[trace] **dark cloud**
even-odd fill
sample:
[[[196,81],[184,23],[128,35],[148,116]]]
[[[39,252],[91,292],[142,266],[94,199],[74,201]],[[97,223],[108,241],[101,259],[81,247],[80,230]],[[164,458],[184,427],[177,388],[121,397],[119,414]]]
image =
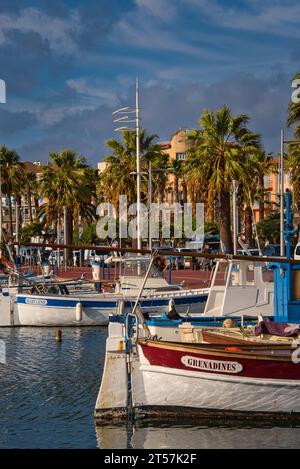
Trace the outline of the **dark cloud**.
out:
[[[49,87],[49,79],[54,78],[57,80],[58,77],[64,75],[71,65],[71,59],[68,57],[57,57],[51,51],[47,40],[43,40],[39,34],[33,31],[27,32],[22,32],[19,30],[11,30],[5,34],[8,41],[0,47],[0,62],[4,65],[1,69],[1,78],[5,80],[11,96],[14,94],[24,96],[25,91],[37,94],[42,86]]]
[[[85,156],[91,164],[95,165],[98,161],[102,160],[105,153],[105,139],[112,137],[113,129],[111,115],[111,109],[106,106],[102,106],[94,110],[86,110],[70,116],[65,117],[58,123],[53,125],[46,130],[41,138],[28,144],[19,146],[18,149],[24,159],[47,161],[49,157],[49,152],[54,151],[59,151],[64,148],[70,148]]]
[[[39,8],[44,10],[51,15],[60,16],[62,17],[66,15],[69,9],[66,4],[61,1],[63,0],[1,0],[0,5],[0,13],[16,13],[23,9],[28,8]]]
[[[4,105],[1,105],[0,112],[0,137],[3,142],[7,138],[7,134],[15,134],[18,132],[24,131],[31,128],[38,123],[36,115],[32,113],[26,111],[16,112],[9,111],[5,109]]]
[[[14,14],[23,18],[18,23],[20,30],[10,20],[10,28],[3,31],[5,40],[0,46],[1,76],[7,83],[7,104],[0,108],[0,136],[19,149],[24,159],[47,161],[49,152],[66,147],[73,148],[87,156],[92,163],[102,160],[106,152],[104,143],[107,138],[118,137],[113,131],[111,107],[135,104],[134,85],[125,97],[110,106],[100,104],[110,99],[78,89],[72,89],[65,83],[82,79],[93,87],[103,84],[104,90],[113,95],[112,82],[119,89],[118,76],[123,76],[125,84],[130,79],[134,83],[136,74],[146,81],[162,76],[162,80],[146,87],[141,86],[141,109],[142,125],[151,133],[158,134],[161,139],[166,139],[180,127],[197,127],[197,121],[203,109],[215,109],[227,103],[234,113],[246,113],[251,119],[249,127],[261,135],[267,150],[278,151],[279,133],[286,119],[287,108],[291,93],[291,80],[293,73],[288,73],[286,65],[275,64],[270,69],[270,64],[253,69],[253,73],[238,73],[225,76],[227,56],[230,67],[230,52],[225,52],[223,68],[218,71],[218,64],[213,65],[213,71],[206,82],[188,81],[182,71],[186,66],[187,76],[196,76],[197,64],[185,56],[186,62],[174,65],[174,57],[170,52],[152,51],[148,63],[143,55],[135,55],[137,45],[132,43],[129,49],[114,41],[116,35],[105,41],[123,14],[136,7],[134,0],[86,0],[0,0],[0,13]],[[45,21],[45,35],[42,27],[29,29],[36,16],[25,9],[29,7],[37,9],[43,13],[40,17]],[[168,72],[160,74],[171,65],[178,68],[181,84],[171,77],[168,84]],[[184,43],[186,37],[181,30],[176,31],[177,23],[170,23],[171,32]],[[244,55],[237,70],[251,70]],[[292,59],[296,64],[299,53],[293,42],[292,55]],[[199,64],[199,76],[202,66],[207,78],[211,69]],[[17,113],[13,111],[18,103],[25,111]],[[115,60],[117,55],[124,59],[121,64]],[[125,15],[128,21],[135,16]],[[263,57],[259,55],[258,60],[263,63]],[[92,82],[99,78],[99,85]],[[39,114],[39,123],[34,113]],[[151,36],[147,40],[151,47]],[[238,39],[234,38],[238,48]],[[146,14],[145,21],[150,21]],[[272,43],[270,50],[275,48]]]
[[[0,13],[6,13],[15,12],[29,5],[27,4],[32,2],[28,2],[28,0],[1,0],[0,7]]]
[[[73,2],[69,5],[60,1],[15,1],[0,1],[0,13],[9,14],[11,18],[19,19],[25,17],[26,30],[18,29],[18,21],[14,27],[11,20],[9,28],[3,27],[2,32],[4,39],[0,46],[1,78],[5,80],[11,92],[19,95],[27,92],[43,95],[43,89],[48,89],[50,80],[55,80],[55,87],[59,86],[74,73],[77,68],[81,66],[82,60],[86,51],[100,50],[104,39],[112,26],[117,21],[122,13],[122,8],[108,0],[101,1],[91,0],[86,4],[82,2]],[[69,30],[59,32],[61,41],[65,32],[68,45],[62,43],[61,48],[56,47],[54,51],[49,42],[49,27],[44,38],[42,26],[38,28],[38,32],[31,30],[28,22],[34,21],[34,15],[30,15],[28,7],[35,8],[35,12],[40,12],[42,20],[48,22],[59,20],[65,20]],[[80,28],[72,17],[75,13]],[[69,48],[71,42],[74,50]]]
[[[237,74],[233,76],[210,85],[197,84],[185,85],[179,87],[165,88],[157,85],[142,91],[142,117],[144,125],[153,132],[167,137],[180,127],[198,127],[197,121],[201,113],[206,108],[213,111],[224,104],[230,105],[233,114],[244,113],[250,117],[249,127],[262,135],[262,139],[268,150],[277,151],[280,130],[284,124],[287,116],[287,108],[291,91],[289,77],[285,76],[285,79],[277,83],[272,80],[272,76],[267,79],[259,79],[252,75]]]
[[[122,1],[116,2],[111,2],[111,0],[102,0],[101,2],[93,0],[86,3],[82,2],[78,8],[78,12],[80,16],[80,22],[83,26],[83,30],[73,35],[74,40],[82,47],[85,47],[89,50],[96,48],[98,49],[103,47],[103,39],[110,31],[113,25],[118,22],[120,18],[124,13],[124,5],[122,6]],[[128,11],[132,5],[131,1],[127,1],[126,6],[126,11]]]
[[[150,133],[158,134],[161,139],[166,139],[180,127],[198,127],[197,121],[204,108],[214,110],[226,103],[230,106],[233,113],[246,113],[250,118],[249,129],[261,134],[266,150],[275,152],[279,151],[280,130],[285,122],[290,90],[289,77],[285,76],[281,82],[271,81],[272,73],[268,79],[259,79],[251,75],[238,74],[224,80],[220,80],[212,85],[194,84],[170,87],[155,85],[141,89],[141,111],[142,125]],[[119,137],[117,133],[113,131],[113,126],[110,106],[106,105],[93,110],[84,110],[73,115],[64,117],[61,121],[47,128],[46,136],[29,145],[20,147],[20,151],[25,158],[46,160],[50,150],[59,150],[66,147],[73,148],[87,156],[90,162],[94,164],[103,159],[107,151],[104,144],[106,139]],[[133,87],[129,90],[128,97],[120,102],[120,106],[127,105],[134,102],[134,91]]]

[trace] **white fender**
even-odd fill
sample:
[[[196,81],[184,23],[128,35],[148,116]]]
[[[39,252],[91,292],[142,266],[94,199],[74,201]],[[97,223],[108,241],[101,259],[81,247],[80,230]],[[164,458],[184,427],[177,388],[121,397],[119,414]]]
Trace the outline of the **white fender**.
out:
[[[122,298],[122,300],[119,300],[117,307],[117,312],[116,314],[120,315],[124,314],[125,310],[125,302]]]
[[[94,282],[95,281],[99,281],[100,279],[100,263],[96,261],[91,263],[92,267],[92,273]]]
[[[79,301],[76,305],[76,321],[80,322],[82,319],[82,303],[80,302]]]
[[[293,351],[291,358],[292,358],[292,362],[296,364],[300,363],[300,347],[297,348],[297,349]]]

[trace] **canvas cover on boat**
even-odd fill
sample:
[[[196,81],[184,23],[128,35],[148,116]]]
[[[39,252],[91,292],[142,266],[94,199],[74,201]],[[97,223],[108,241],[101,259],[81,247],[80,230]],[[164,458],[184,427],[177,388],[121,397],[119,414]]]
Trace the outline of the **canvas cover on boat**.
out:
[[[253,333],[256,335],[265,334],[283,336],[287,336],[285,337],[297,335],[300,331],[300,324],[292,324],[286,323],[274,322],[266,318],[253,327]]]

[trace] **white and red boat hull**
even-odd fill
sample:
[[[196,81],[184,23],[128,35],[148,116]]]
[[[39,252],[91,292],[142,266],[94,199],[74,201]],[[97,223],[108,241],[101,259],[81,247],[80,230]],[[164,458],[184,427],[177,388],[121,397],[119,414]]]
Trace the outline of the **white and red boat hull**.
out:
[[[184,414],[185,408],[188,414],[215,413],[245,414],[280,415],[300,414],[300,364],[294,363],[291,359],[292,351],[287,349],[280,352],[280,356],[272,356],[271,351],[266,354],[241,351],[227,351],[180,344],[170,344],[152,341],[139,341],[137,348],[138,354],[132,365],[132,395],[134,408],[149,413],[174,411],[178,414],[179,409]]]

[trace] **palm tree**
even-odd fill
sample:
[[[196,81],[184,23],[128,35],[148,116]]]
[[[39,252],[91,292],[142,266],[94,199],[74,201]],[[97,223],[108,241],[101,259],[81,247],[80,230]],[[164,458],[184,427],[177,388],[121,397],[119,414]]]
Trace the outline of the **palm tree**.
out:
[[[207,221],[212,222],[214,218],[214,202],[215,194],[213,188],[208,189],[208,185],[204,181],[204,177],[201,158],[198,151],[198,130],[192,130],[187,134],[187,138],[195,144],[188,150],[186,159],[183,165],[183,172],[185,176],[182,183],[185,184],[185,199],[187,199],[187,194],[192,202],[193,206],[197,197],[201,202],[205,203],[205,217]]]
[[[74,224],[77,232],[76,236],[79,241],[79,229],[80,221],[89,224],[96,220],[96,186],[99,180],[98,174],[98,170],[90,167],[85,167],[85,173],[84,192],[74,205],[73,218],[74,216]]]
[[[256,174],[259,175],[260,168],[258,160],[256,158],[256,151],[254,154],[250,154],[247,163],[245,167],[245,172],[243,176],[239,181],[238,192],[238,202],[240,207],[243,207],[244,222],[244,226],[245,244],[249,247],[251,247],[253,243],[253,210],[252,208],[255,196],[258,191],[258,184],[257,177],[255,177]]]
[[[20,203],[20,195],[23,187],[24,181],[24,165],[20,162],[20,158],[17,152],[13,150],[9,150],[5,145],[0,148],[0,164],[1,172],[2,188],[2,193],[7,195],[8,202],[9,222],[9,232],[11,239],[13,236],[13,228],[12,205],[12,198],[15,194],[18,203]],[[17,212],[17,217],[19,216]]]
[[[137,201],[136,181],[134,174],[136,171],[136,133],[133,131],[124,131],[122,134],[122,141],[111,139],[107,140],[106,145],[110,148],[111,154],[106,157],[107,168],[100,175],[100,180],[97,189],[98,200],[110,202],[117,208],[120,195],[127,195],[128,205]],[[163,201],[167,176],[161,169],[167,169],[168,156],[162,152],[162,147],[157,141],[157,135],[147,135],[145,129],[140,130],[140,158],[141,184],[141,201],[146,203],[147,198],[149,200],[148,188],[149,176],[149,162],[151,162],[152,168],[152,178],[153,196],[160,201]]]
[[[169,155],[165,153],[162,153],[160,147],[156,155],[150,155],[147,159],[151,161],[152,167],[152,176],[153,196],[153,200],[163,204],[165,196],[166,184],[168,179],[169,163]]]
[[[253,156],[255,162],[257,166],[257,192],[254,196],[255,199],[258,199],[259,205],[259,221],[262,221],[264,219],[265,205],[265,189],[264,176],[276,171],[276,165],[273,160],[273,157],[271,153],[267,154],[263,149],[259,149]]]
[[[95,191],[95,171],[88,167],[85,157],[77,154],[74,150],[65,149],[58,153],[50,153],[51,164],[42,168],[42,172],[40,185],[42,195],[47,198],[47,202],[40,212],[45,214],[48,226],[53,223],[56,224],[58,219],[63,215],[64,209],[66,212],[66,226],[64,227],[66,234],[66,244],[72,244],[73,240],[73,230],[74,214],[77,218],[79,212],[86,218],[93,218],[94,210],[91,206],[91,198]],[[71,259],[71,253],[68,249],[67,259]]]
[[[276,165],[274,162],[271,154],[267,155],[263,149],[260,148],[253,153],[249,154],[248,165],[248,169],[245,168],[244,176],[240,182],[238,193],[239,206],[244,208],[244,219],[245,243],[249,246],[251,246],[253,241],[253,232],[252,228],[253,224],[253,211],[252,207],[255,200],[258,200],[259,204],[259,222],[264,219],[265,201],[264,202],[265,194],[264,176],[276,170]]]
[[[190,154],[193,161],[192,168],[187,175],[188,179],[193,180],[206,189],[208,202],[211,204],[216,197],[219,204],[219,215],[220,237],[226,251],[231,253],[233,249],[231,231],[230,191],[232,180],[245,181],[245,172],[249,170],[249,156],[260,147],[259,136],[249,130],[246,125],[250,119],[245,114],[232,115],[229,107],[224,106],[215,112],[205,110],[199,120],[200,130],[193,130],[186,136],[193,143],[193,147],[187,151],[187,167],[188,169]]]
[[[183,174],[183,161],[174,159],[171,163],[171,167],[174,178],[174,202],[177,203],[179,202],[179,180],[182,178]]]
[[[286,163],[287,169],[290,171],[291,183],[293,187],[293,191],[295,204],[299,207],[300,201],[300,146],[297,141],[289,144],[288,149],[288,153]],[[299,142],[300,144],[300,139]]]
[[[119,195],[127,195],[129,205],[136,201],[136,183],[135,178],[130,174],[136,172],[136,133],[133,131],[125,131],[121,133],[123,142],[115,139],[110,139],[106,141],[106,145],[111,149],[111,154],[106,157],[107,168],[100,176],[100,181],[97,189],[98,199],[104,199],[117,206],[118,204]],[[162,162],[163,158],[160,144],[156,143],[157,135],[146,135],[145,128],[140,131],[140,164],[141,172],[148,172],[148,162],[151,161],[154,169]],[[142,191],[147,193],[147,177],[142,177]],[[155,185],[160,180],[159,176],[153,174],[153,180]]]
[[[287,124],[290,128],[290,126],[294,126],[295,128],[295,134],[296,136],[300,136],[300,102],[296,103],[290,101],[288,109],[288,113]],[[300,72],[299,72],[294,75],[293,80],[299,80],[300,78]]]
[[[295,103],[290,100],[288,111],[287,126],[294,126],[294,134],[295,138],[299,140],[289,144],[288,149],[287,166],[291,174],[291,182],[293,186],[294,198],[298,208],[299,208],[300,198],[300,146],[300,103]],[[300,80],[300,71],[294,75],[293,80]]]
[[[38,215],[38,211],[39,207],[38,202],[38,196],[39,186],[37,178],[35,173],[31,171],[27,171],[29,172],[26,172],[26,191],[28,207],[30,223],[34,222],[33,221],[32,199],[33,198],[34,199],[35,211],[35,217],[37,221]]]

